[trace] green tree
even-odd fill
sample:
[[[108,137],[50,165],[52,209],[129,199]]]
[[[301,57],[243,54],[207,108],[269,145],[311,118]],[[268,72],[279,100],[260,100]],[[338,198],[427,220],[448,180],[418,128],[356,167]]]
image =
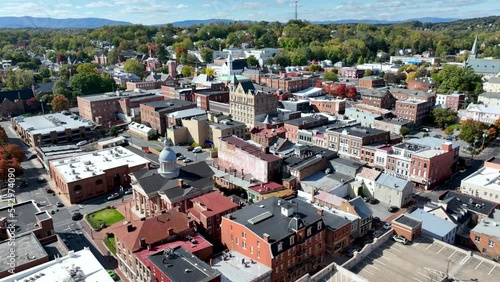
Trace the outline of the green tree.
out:
[[[183,77],[192,77],[194,74],[194,68],[191,66],[184,66],[182,69],[181,74],[182,72]]]
[[[408,127],[402,126],[404,127],[401,127],[400,131],[400,135],[404,136],[403,137],[407,136],[410,132],[410,129]]]
[[[435,108],[432,113],[433,119],[437,126],[442,127],[446,125],[452,125],[457,123],[458,121],[458,113],[452,109],[446,108]]]
[[[13,71],[12,69],[8,69],[5,73],[6,77],[7,77],[6,81],[6,85],[7,89],[12,90],[16,90],[30,88],[34,82],[34,76],[33,71],[29,70],[21,70]]]
[[[100,76],[94,73],[80,73],[73,76],[70,81],[70,86],[76,94],[74,96],[94,94],[101,93],[101,88],[102,80]]]
[[[417,73],[415,72],[412,72],[408,73],[406,78],[406,82],[409,82],[411,80],[415,80],[417,77]]]
[[[449,126],[445,128],[444,133],[445,135],[449,135],[449,136],[453,135],[454,131],[454,128],[451,126]]]
[[[38,71],[38,74],[43,78],[50,78],[51,74],[50,75],[50,70],[46,67],[40,67]]]
[[[208,64],[213,62],[213,50],[209,48],[202,48],[200,51],[200,55],[204,62]]]
[[[69,89],[67,81],[60,79],[58,79],[54,84],[53,88],[52,89],[52,93],[55,95],[63,95],[68,98],[71,98],[71,90]]]
[[[142,78],[144,75],[145,69],[143,64],[137,60],[135,59],[127,59],[127,60],[124,65],[124,69],[126,72],[135,74],[140,77]]]
[[[444,65],[440,71],[432,77],[439,82],[438,92],[443,93],[451,93],[454,91],[459,91],[468,92],[474,95],[471,96],[474,102],[477,100],[477,95],[482,92],[482,81],[480,76],[474,73],[473,69],[467,67],[465,68],[453,65]]]
[[[310,65],[309,65],[308,69],[310,70],[308,71],[315,72],[321,70],[321,66],[320,66],[316,64],[312,64]]]
[[[363,77],[364,75],[364,77],[368,77],[373,75],[373,71],[370,69],[366,69],[368,70],[365,70]]]
[[[110,129],[110,135],[114,137],[117,137],[119,132],[117,127],[115,126],[111,126]]]
[[[257,59],[254,57],[256,56],[250,55],[247,59],[246,61],[248,66],[253,67],[255,67],[259,65],[259,63]]]
[[[59,77],[65,80],[69,80],[70,78],[76,74],[77,74],[76,67],[75,65],[65,64],[66,65],[62,65],[59,69]]]
[[[333,72],[327,71],[326,70],[323,74],[323,81],[330,81],[337,82],[339,81],[338,76],[338,75]]]
[[[90,63],[85,63],[78,65],[76,69],[77,73],[97,73],[97,70],[94,64]]]
[[[69,101],[65,96],[61,95],[56,95],[52,100],[51,105],[52,109],[54,112],[58,112],[69,109]]]
[[[459,138],[460,139],[474,146],[478,145],[475,143],[476,139],[478,140],[482,140],[484,132],[488,127],[486,124],[470,119],[461,122],[461,127],[460,131]]]
[[[114,48],[109,51],[107,56],[108,58],[108,63],[111,64],[117,64],[119,61],[119,50],[116,48]]]

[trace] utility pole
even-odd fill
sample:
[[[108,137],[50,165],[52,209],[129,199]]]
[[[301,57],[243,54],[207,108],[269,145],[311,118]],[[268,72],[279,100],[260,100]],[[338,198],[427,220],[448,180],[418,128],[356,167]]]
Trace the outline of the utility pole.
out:
[[[294,2],[295,12],[295,20],[298,20],[298,2],[297,0]]]

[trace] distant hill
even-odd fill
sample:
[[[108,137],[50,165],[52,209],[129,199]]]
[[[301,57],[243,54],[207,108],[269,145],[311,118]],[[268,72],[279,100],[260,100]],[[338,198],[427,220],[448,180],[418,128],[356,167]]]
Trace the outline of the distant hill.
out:
[[[214,23],[225,23],[227,24],[236,22],[235,20],[225,19],[208,19],[204,20],[188,20],[173,22],[171,24],[176,27],[188,27],[192,25],[198,25],[202,24],[207,25]],[[252,21],[244,20],[241,22],[250,22]]]
[[[43,18],[25,16],[23,17],[0,17],[0,28],[95,28],[103,26],[124,25],[130,25],[130,22],[118,21],[111,20],[98,18],[71,18],[65,19]]]
[[[396,24],[408,22],[412,22],[417,21],[425,23],[447,23],[459,20],[460,19],[454,18],[441,18],[426,17],[422,18],[416,18],[404,20],[397,21],[375,20],[366,20],[350,19],[331,21],[314,21],[311,23],[318,24],[351,24],[355,23],[376,24]]]

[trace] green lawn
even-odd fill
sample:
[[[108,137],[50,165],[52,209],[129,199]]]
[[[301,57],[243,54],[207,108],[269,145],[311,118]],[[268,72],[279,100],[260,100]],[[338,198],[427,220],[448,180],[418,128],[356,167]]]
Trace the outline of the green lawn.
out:
[[[109,226],[113,224],[121,221],[125,219],[125,218],[121,213],[114,209],[104,209],[87,215],[87,220],[92,227],[92,228],[96,229],[100,229],[103,222],[107,226]]]
[[[115,239],[114,237],[106,237],[103,241],[103,242],[107,247],[113,254],[116,254],[116,250]]]

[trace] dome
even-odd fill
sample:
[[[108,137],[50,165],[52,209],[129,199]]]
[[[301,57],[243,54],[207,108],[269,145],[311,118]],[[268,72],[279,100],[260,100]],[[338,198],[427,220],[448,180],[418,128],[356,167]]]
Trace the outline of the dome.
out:
[[[159,156],[159,161],[160,163],[165,162],[169,162],[176,161],[176,154],[168,145],[168,141],[165,141],[164,143],[164,147]]]

